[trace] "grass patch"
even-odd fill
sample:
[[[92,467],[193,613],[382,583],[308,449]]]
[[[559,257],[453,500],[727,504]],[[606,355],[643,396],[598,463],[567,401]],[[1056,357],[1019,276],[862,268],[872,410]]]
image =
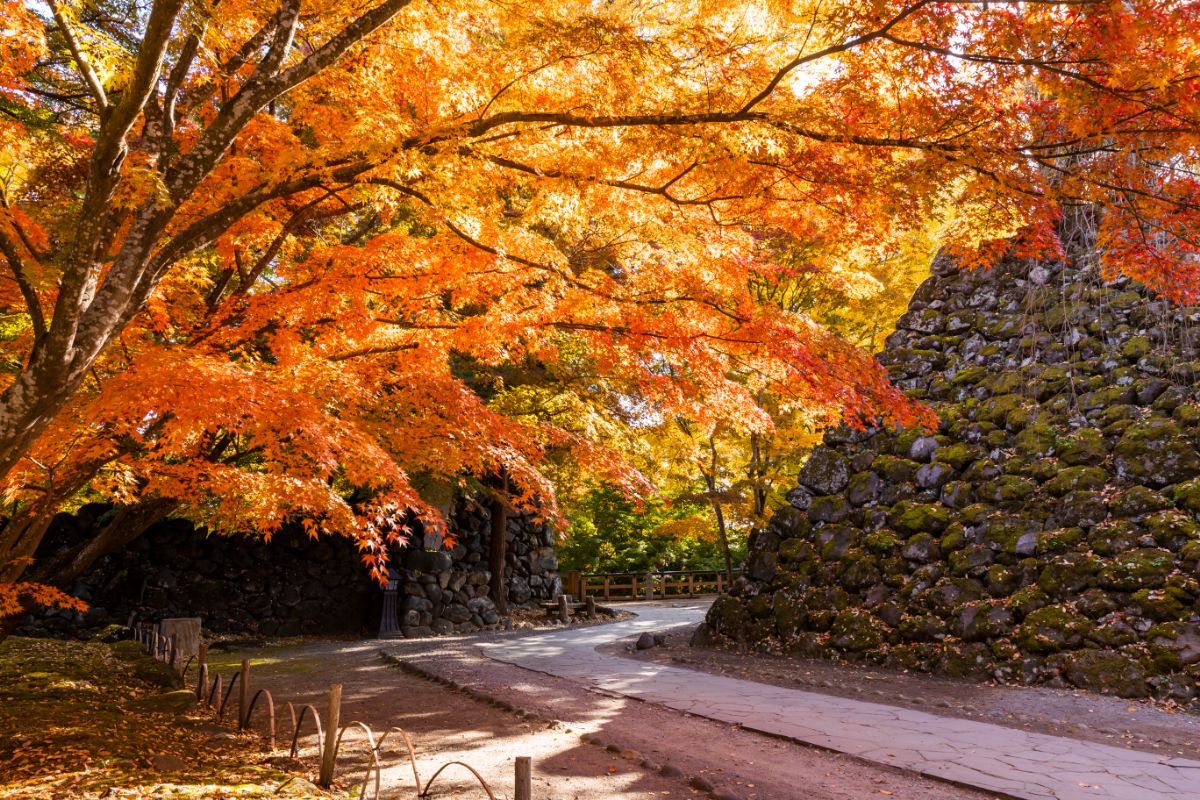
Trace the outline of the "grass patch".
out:
[[[218,746],[174,714],[138,711],[129,701],[150,697],[161,691],[133,678],[131,663],[117,656],[112,645],[44,640],[10,639],[0,644],[0,796],[7,800],[161,796],[217,798],[266,798],[292,776],[260,762],[271,755],[256,735],[248,734]],[[151,758],[158,753],[181,758],[187,767],[179,772],[156,772]],[[196,722],[210,721],[210,712],[198,710],[187,715]],[[289,796],[324,796],[300,792]]]

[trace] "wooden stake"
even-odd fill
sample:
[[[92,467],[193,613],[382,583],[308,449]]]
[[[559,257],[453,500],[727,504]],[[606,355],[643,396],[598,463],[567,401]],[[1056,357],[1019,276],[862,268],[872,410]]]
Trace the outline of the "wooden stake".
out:
[[[335,753],[334,748],[340,720],[340,708],[342,685],[335,684],[330,687],[329,699],[322,757],[318,783],[323,788],[328,789],[332,784],[335,762]]]
[[[515,800],[532,800],[532,778],[531,757],[517,757],[515,765],[515,785],[514,796]]]

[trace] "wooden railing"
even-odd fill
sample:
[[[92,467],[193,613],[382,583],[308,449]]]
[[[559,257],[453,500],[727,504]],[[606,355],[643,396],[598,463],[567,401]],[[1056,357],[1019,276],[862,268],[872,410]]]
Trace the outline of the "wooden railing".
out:
[[[564,587],[567,593],[581,599],[589,595],[601,598],[605,601],[622,600],[642,600],[663,599],[671,597],[692,597],[722,593],[729,587],[724,570],[682,570],[647,573],[583,573],[576,571],[566,573]],[[740,574],[740,570],[734,570],[735,577]]]

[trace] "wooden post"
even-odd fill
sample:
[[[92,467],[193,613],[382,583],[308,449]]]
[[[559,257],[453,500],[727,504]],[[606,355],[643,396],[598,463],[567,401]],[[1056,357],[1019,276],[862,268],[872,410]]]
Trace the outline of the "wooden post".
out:
[[[572,570],[569,574],[569,579],[570,593],[581,601],[584,591],[581,585],[581,573],[577,570]]]
[[[342,685],[336,684],[330,686],[329,700],[322,756],[318,784],[323,788],[329,789],[332,784],[335,762],[335,755],[334,746],[337,736],[340,718],[340,706]]]
[[[569,621],[569,604],[567,595],[563,594],[560,594],[558,600],[558,607],[560,620],[565,623]]]
[[[589,594],[585,599],[586,609],[587,618],[595,618],[596,615],[595,598]]]
[[[198,657],[198,669],[197,700],[203,700],[207,689],[208,672],[207,667],[207,644],[202,642],[199,646]]]
[[[515,783],[514,796],[515,800],[532,800],[532,780],[531,757],[517,757],[515,767]]]
[[[238,725],[239,730],[245,729],[246,723],[246,717],[249,710],[249,684],[250,660],[242,660],[241,665],[239,692]]]
[[[688,576],[688,591],[689,597],[694,596],[694,575],[690,574]]]
[[[610,580],[607,574],[604,578],[604,584],[603,588],[605,601],[608,602],[610,599]]]
[[[645,599],[648,601],[654,601],[654,587],[653,576],[650,572],[645,575]]]

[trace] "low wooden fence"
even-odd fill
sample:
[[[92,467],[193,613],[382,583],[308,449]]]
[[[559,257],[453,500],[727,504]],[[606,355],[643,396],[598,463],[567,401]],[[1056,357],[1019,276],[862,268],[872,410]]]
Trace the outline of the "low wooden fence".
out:
[[[251,660],[243,660],[225,689],[223,675],[210,675],[207,659],[207,644],[201,642],[197,654],[184,659],[176,646],[176,637],[161,637],[158,625],[140,623],[133,627],[135,640],[144,645],[152,656],[167,663],[187,684],[187,673],[194,662],[198,668],[195,692],[198,701],[215,710],[218,724],[222,721],[236,681],[238,692],[236,728],[240,731],[249,731],[256,706],[264,711],[257,717],[262,725],[264,713],[269,747],[275,750],[277,729],[285,719],[283,712],[288,711],[292,728],[290,757],[297,757],[300,732],[306,720],[311,719],[321,757],[317,784],[324,789],[331,789],[340,748],[347,731],[361,732],[367,741],[371,759],[361,783],[352,790],[350,796],[366,800],[371,776],[375,778],[372,800],[380,799],[383,744],[395,732],[403,739],[413,772],[416,798],[428,798],[432,786],[444,770],[452,766],[463,767],[473,775],[490,800],[499,800],[478,770],[463,762],[449,762],[442,765],[422,787],[411,737],[401,728],[393,725],[380,734],[361,721],[341,722],[342,684],[331,684],[324,728],[316,707],[305,704],[297,717],[296,708],[290,701],[277,708],[271,693],[263,688],[251,694]],[[532,800],[532,757],[516,757],[513,800]],[[441,683],[458,687],[451,681],[437,679]],[[264,697],[265,706],[258,706],[259,697]]]
[[[672,597],[692,597],[723,593],[728,587],[725,570],[682,570],[647,573],[585,573],[574,571],[567,573],[564,583],[566,592],[581,599],[591,595],[607,601],[620,600],[642,600],[665,599]],[[741,570],[734,570],[734,577],[740,575]]]

